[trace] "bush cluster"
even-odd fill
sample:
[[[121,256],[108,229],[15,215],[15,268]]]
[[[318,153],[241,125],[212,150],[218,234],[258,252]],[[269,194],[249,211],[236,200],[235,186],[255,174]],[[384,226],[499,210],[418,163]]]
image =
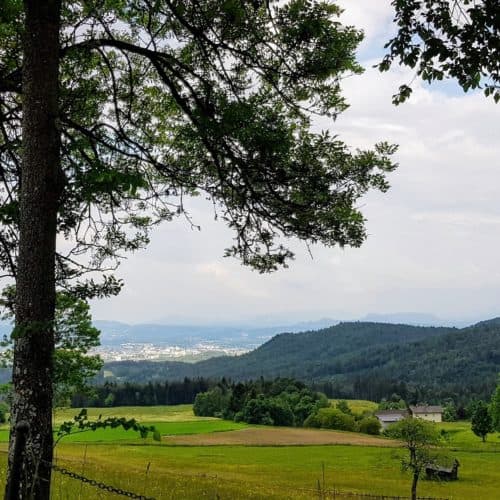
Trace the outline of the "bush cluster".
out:
[[[310,427],[339,430],[355,432],[360,432],[373,435],[377,435],[380,433],[381,425],[379,421],[376,417],[369,415],[359,415],[353,414],[351,410],[347,408],[345,412],[346,405],[344,401],[340,401],[336,407],[321,408],[315,413],[310,415],[304,423],[304,426]]]
[[[193,408],[195,415],[202,416],[213,416],[253,424],[284,426],[302,426],[307,418],[320,409],[328,406],[328,400],[323,394],[313,391],[300,382],[292,379],[278,378],[272,381],[260,380],[234,384],[219,383],[217,387],[196,396]]]
[[[283,426],[301,426],[359,432],[376,435],[380,433],[381,424],[377,418],[369,414],[359,415],[353,413],[349,407],[346,401],[339,401],[335,407],[331,407],[329,402],[324,394],[313,391],[300,382],[292,379],[284,378],[278,378],[272,381],[261,380],[234,384],[229,384],[223,381],[212,389],[196,396],[193,408],[195,415],[202,416],[212,416],[252,424]]]

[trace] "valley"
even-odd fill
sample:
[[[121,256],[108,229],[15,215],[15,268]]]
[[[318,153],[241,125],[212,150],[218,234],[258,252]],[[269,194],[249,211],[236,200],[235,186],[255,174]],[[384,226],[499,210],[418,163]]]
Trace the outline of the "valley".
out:
[[[238,355],[215,356],[202,361],[186,363],[179,358],[175,361],[129,360],[107,362],[97,380],[98,385],[107,382],[153,384],[190,378],[244,380],[260,378],[293,377],[315,386],[330,397],[359,398],[378,401],[396,392],[404,398],[439,402],[448,398],[465,403],[471,399],[489,397],[495,385],[500,364],[500,318],[477,323],[463,328],[418,326],[368,322],[346,322],[318,330],[278,333],[257,348],[239,347],[249,351]]]
[[[89,410],[91,416],[106,415],[134,417],[144,423],[153,424],[161,430],[162,442],[154,442],[151,437],[143,439],[129,431],[92,431],[63,439],[56,448],[57,463],[84,476],[159,500],[177,498],[196,500],[203,498],[238,499],[309,499],[318,496],[318,482],[326,497],[344,498],[341,492],[401,496],[408,495],[410,476],[402,471],[398,457],[403,453],[395,442],[386,438],[372,437],[370,442],[362,442],[358,433],[322,430],[290,429],[237,424],[214,418],[194,417],[190,405],[175,406],[98,408]],[[441,451],[458,459],[461,464],[458,481],[449,483],[423,480],[419,482],[419,496],[460,500],[495,499],[500,478],[500,434],[491,435],[484,445],[471,432],[469,422],[436,424],[450,432],[451,438]],[[57,500],[85,498],[111,499],[115,496],[56,472],[52,477],[53,498]],[[77,408],[56,411],[55,422],[59,424],[77,413]],[[7,444],[3,431],[0,435],[0,459],[5,461]],[[299,434],[305,431],[325,438],[314,443]],[[283,439],[288,430],[297,432],[293,441]],[[259,443],[254,440],[255,435],[265,436],[266,441]],[[5,481],[5,468],[1,467],[0,483]]]

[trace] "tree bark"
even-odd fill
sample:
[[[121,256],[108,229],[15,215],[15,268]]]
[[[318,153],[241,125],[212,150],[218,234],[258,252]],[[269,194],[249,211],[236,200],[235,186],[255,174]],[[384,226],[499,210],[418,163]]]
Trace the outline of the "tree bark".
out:
[[[417,500],[417,485],[419,477],[419,474],[416,472],[414,472],[413,477],[411,491],[411,499],[413,500]]]
[[[410,456],[410,467],[413,471],[412,483],[411,490],[411,500],[417,500],[417,485],[419,477],[419,474],[417,460],[417,451],[415,446],[409,446]]]
[[[13,397],[11,415],[11,431],[9,447],[9,472],[6,492],[14,487],[21,499],[49,500],[53,440],[52,435],[52,381],[54,341],[53,326],[55,302],[55,255],[57,211],[62,185],[60,161],[60,134],[58,124],[60,0],[24,0],[25,22],[22,83],[23,105],[23,146],[19,200],[19,248],[16,281],[16,326],[14,330]],[[30,427],[21,464],[20,484],[13,484],[13,453],[16,436],[16,424],[25,420]]]

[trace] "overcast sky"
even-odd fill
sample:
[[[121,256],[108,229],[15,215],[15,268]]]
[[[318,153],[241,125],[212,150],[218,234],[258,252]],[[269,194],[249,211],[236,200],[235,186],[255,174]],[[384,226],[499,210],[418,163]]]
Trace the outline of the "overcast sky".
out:
[[[369,236],[362,248],[341,250],[313,247],[313,259],[301,243],[292,244],[298,256],[288,269],[264,276],[243,267],[237,261],[223,258],[222,253],[231,242],[231,233],[223,224],[214,222],[211,209],[199,200],[190,204],[191,215],[202,231],[194,231],[181,219],[155,229],[150,246],[122,263],[118,274],[126,282],[121,296],[92,303],[94,318],[133,322],[160,322],[179,323],[266,321],[280,323],[328,317],[342,319],[360,318],[369,313],[417,312],[434,314],[445,319],[484,319],[500,315],[500,268],[499,263],[500,233],[500,107],[479,93],[465,94],[451,84],[430,87],[415,81],[413,95],[408,103],[394,108],[390,98],[401,84],[411,81],[413,73],[395,68],[391,72],[382,74],[372,68],[383,53],[382,48],[391,31],[392,13],[389,0],[345,0],[344,22],[364,29],[366,37],[359,51],[359,58],[366,70],[363,75],[345,80],[344,90],[352,107],[333,124],[321,120],[321,127],[330,129],[352,147],[370,147],[381,139],[401,145],[397,157],[400,167],[390,175],[391,189],[387,194],[369,194],[362,202]]]

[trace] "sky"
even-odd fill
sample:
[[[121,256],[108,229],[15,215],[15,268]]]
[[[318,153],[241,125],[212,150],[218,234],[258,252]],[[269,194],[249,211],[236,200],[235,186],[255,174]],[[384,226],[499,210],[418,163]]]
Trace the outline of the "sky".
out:
[[[346,9],[341,20],[365,30],[365,38],[358,52],[358,58],[367,71],[362,75],[346,79],[343,86],[350,108],[333,123],[325,119],[318,121],[316,127],[330,130],[352,147],[365,148],[383,140],[400,145],[396,158],[399,168],[388,177],[392,188],[386,193],[369,193],[360,203],[367,222],[368,239],[360,249],[312,247],[312,257],[302,242],[291,242],[297,257],[288,268],[269,275],[263,275],[244,267],[237,260],[222,258],[224,249],[231,244],[232,233],[220,222],[216,222],[209,204],[199,199],[189,202],[188,207],[195,223],[201,226],[201,231],[194,230],[182,219],[165,224],[154,231],[149,247],[131,256],[122,263],[117,274],[126,284],[118,297],[92,302],[93,318],[136,323],[154,322],[199,324],[204,323],[225,323],[286,324],[323,318],[357,319],[371,313],[428,313],[447,320],[477,320],[500,316],[500,268],[498,255],[500,246],[500,105],[478,93],[465,94],[453,83],[429,86],[416,80],[410,101],[397,107],[392,105],[391,98],[401,84],[411,82],[412,71],[395,67],[390,72],[381,74],[373,67],[383,55],[383,45],[393,30],[390,0],[345,0],[339,3]]]

